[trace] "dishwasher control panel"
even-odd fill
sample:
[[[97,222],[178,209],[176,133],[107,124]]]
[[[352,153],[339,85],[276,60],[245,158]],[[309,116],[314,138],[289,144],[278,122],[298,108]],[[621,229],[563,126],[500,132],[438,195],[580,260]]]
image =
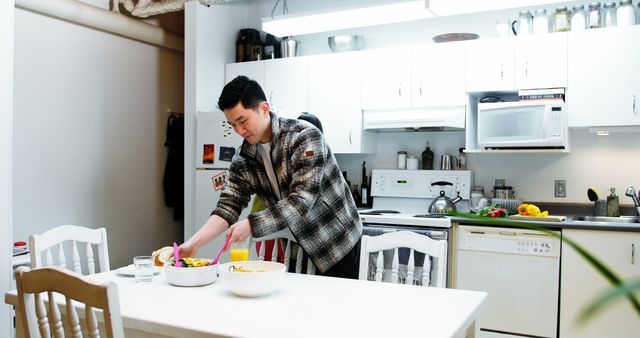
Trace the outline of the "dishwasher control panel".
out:
[[[460,229],[458,246],[459,250],[480,251],[513,254],[552,257],[559,257],[561,240],[541,232],[516,229],[485,227],[481,227],[461,226]]]

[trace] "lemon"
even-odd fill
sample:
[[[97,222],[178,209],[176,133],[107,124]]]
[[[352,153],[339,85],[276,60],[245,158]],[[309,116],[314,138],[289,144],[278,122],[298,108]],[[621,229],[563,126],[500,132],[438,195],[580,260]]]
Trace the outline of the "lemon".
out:
[[[548,211],[544,211],[540,213],[536,216],[543,217],[547,217],[548,215]]]
[[[531,216],[537,216],[541,213],[540,208],[533,204],[529,204],[527,207],[527,214]]]

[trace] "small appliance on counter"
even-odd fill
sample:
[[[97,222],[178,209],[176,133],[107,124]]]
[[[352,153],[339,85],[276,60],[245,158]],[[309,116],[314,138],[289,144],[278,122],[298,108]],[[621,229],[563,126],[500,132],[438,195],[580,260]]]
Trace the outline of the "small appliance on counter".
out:
[[[260,32],[255,29],[248,28],[246,29],[241,29],[238,34],[236,42],[236,62],[244,62],[262,60],[262,42],[260,36]]]

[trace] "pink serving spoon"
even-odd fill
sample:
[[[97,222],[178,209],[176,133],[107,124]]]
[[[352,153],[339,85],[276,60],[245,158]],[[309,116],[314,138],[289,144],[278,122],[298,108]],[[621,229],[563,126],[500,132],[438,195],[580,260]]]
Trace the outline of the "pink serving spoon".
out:
[[[215,258],[211,261],[209,265],[216,265],[221,255],[227,247],[231,239],[231,236],[228,236],[222,248],[218,253]]]
[[[179,249],[177,244],[175,243],[177,242],[173,242],[174,256],[175,262],[174,266],[177,267],[182,267],[182,263],[179,260]]]

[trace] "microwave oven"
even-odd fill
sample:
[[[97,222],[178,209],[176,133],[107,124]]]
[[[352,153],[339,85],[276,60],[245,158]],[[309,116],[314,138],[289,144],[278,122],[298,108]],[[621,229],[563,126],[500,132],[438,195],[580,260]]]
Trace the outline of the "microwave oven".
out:
[[[568,133],[566,108],[563,100],[553,99],[555,100],[537,100],[509,102],[483,103],[478,104],[477,120],[478,130],[477,134],[479,147],[500,149],[505,148],[538,148],[563,149],[567,146]]]

